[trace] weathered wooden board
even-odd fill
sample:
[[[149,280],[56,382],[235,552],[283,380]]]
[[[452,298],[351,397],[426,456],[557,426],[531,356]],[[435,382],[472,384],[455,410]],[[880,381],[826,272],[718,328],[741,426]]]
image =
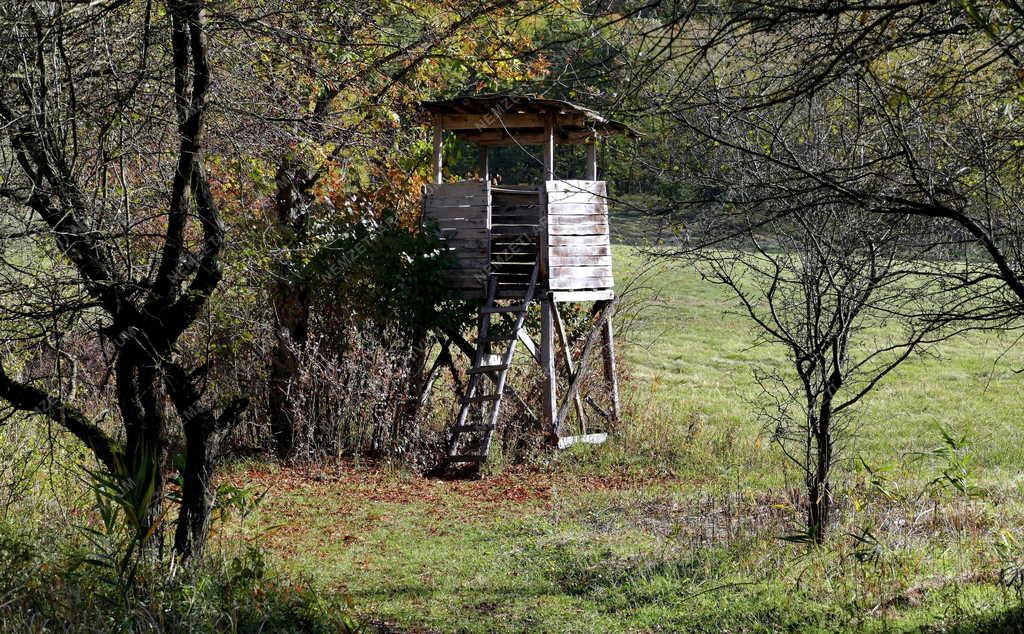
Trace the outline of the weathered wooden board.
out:
[[[456,257],[472,257],[487,258],[489,250],[487,249],[486,245],[468,244],[464,244],[445,249],[445,252]]]
[[[569,246],[553,246],[548,249],[549,258],[553,259],[557,257],[594,256],[611,256],[611,248],[608,243],[593,245],[585,245],[573,244]]]
[[[538,247],[538,242],[536,232],[530,232],[534,235],[513,234],[507,235],[496,234],[492,236],[491,243],[494,248],[501,247],[518,251],[529,250],[536,250]]]
[[[569,279],[599,277],[611,277],[611,268],[608,266],[590,266],[582,265],[580,266],[556,266],[549,267],[549,276]]]
[[[490,265],[490,261],[485,255],[477,256],[466,254],[466,255],[457,255],[457,265],[452,268],[463,269],[485,268]]]
[[[596,214],[607,215],[607,206],[603,203],[568,201],[570,202],[550,203],[548,207],[548,216],[575,215]]]
[[[539,206],[540,202],[539,194],[534,191],[529,193],[512,195],[514,194],[492,193],[492,205],[496,207],[511,206],[534,207]]]
[[[492,187],[492,191],[498,194],[519,194],[517,195],[531,194],[538,195],[539,191],[535,186],[525,185],[501,185],[496,187]]]
[[[594,213],[592,214],[553,215],[549,215],[548,220],[549,226],[570,226],[583,223],[602,223],[607,224],[607,214]]]
[[[608,234],[597,234],[593,235],[550,235],[548,243],[550,247],[574,247],[599,246],[608,246],[610,243]]]
[[[486,247],[487,241],[487,230],[465,229],[460,229],[449,227],[442,230],[440,237],[456,248],[465,245],[476,242],[483,243]]]
[[[540,208],[511,207],[507,207],[502,209],[492,210],[492,224],[499,224],[510,221],[520,222],[527,224],[540,224],[541,220]]]
[[[478,195],[482,192],[486,191],[489,184],[483,181],[475,180],[469,180],[454,183],[430,184],[425,186],[424,196],[427,198],[436,197],[444,195],[452,196],[459,195]]]
[[[498,206],[492,208],[493,213],[500,216],[501,215],[515,214],[520,215],[532,216],[539,219],[540,215],[540,206]]]
[[[460,248],[488,248],[489,243],[485,235],[474,234],[472,233],[451,232],[446,235],[442,236],[442,242],[451,248],[459,249]]]
[[[606,201],[605,197],[598,193],[576,190],[578,191],[557,191],[547,192],[547,204],[549,207],[563,205],[582,204],[595,205],[605,203]]]
[[[608,222],[582,222],[567,225],[549,225],[547,233],[551,236],[580,235],[608,235]]]
[[[611,275],[611,269],[610,265],[580,265],[578,266],[553,266],[549,267],[549,274],[558,277],[605,277]]]
[[[458,262],[457,266],[461,267],[466,266],[463,262],[467,262],[477,260],[489,262],[489,255],[487,250],[483,249],[472,251],[465,249],[450,252],[455,258],[456,262]]]
[[[488,230],[483,228],[469,227],[448,226],[440,228],[438,233],[440,238],[444,240],[457,240],[461,242],[474,241],[487,242]]]
[[[479,268],[467,268],[453,269],[446,271],[446,277],[453,279],[473,279],[486,277],[486,267],[481,267]]]
[[[484,240],[488,237],[488,230],[484,228],[471,227],[467,228],[463,227],[440,227],[440,236],[445,239],[456,238],[463,240],[471,239]]]
[[[502,274],[498,274],[493,276],[499,284],[503,284],[512,287],[522,285],[524,286],[528,284],[530,277],[529,275],[519,276],[506,275]]]
[[[475,236],[481,239],[486,238],[487,234],[487,227],[478,223],[464,220],[452,219],[447,219],[438,223],[438,232],[443,237],[456,233],[463,237]]]
[[[478,258],[485,259],[489,257],[489,248],[472,245],[456,245],[455,247],[448,249],[448,253],[455,256],[460,259],[471,258]]]
[[[561,437],[558,441],[558,449],[565,449],[577,444],[601,444],[607,441],[608,436],[607,433],[595,433],[589,434]]]
[[[613,281],[611,277],[591,278],[573,278],[569,279],[563,278],[549,278],[549,288],[552,290],[573,290],[596,289],[604,289],[613,287]]]
[[[579,302],[604,301],[614,299],[614,291],[610,289],[602,290],[568,290],[552,292],[552,300],[556,302]]]
[[[535,258],[531,259],[523,258],[518,260],[514,260],[498,257],[492,255],[490,264],[495,267],[500,266],[521,266],[526,268],[530,268],[535,264],[536,260]]]
[[[551,255],[548,259],[549,266],[555,267],[570,266],[599,266],[608,267],[609,272],[612,265],[612,258],[608,255],[591,255],[562,256]]]
[[[485,205],[473,204],[468,204],[464,206],[431,206],[426,209],[426,219],[439,222],[450,219],[468,219],[478,223],[482,226],[486,226],[486,214],[487,208]]]
[[[489,256],[486,251],[469,252],[464,250],[455,254],[455,261],[451,266],[463,269],[468,269],[487,266],[490,262]]]
[[[545,181],[545,192],[576,192],[580,191],[591,192],[602,194],[606,194],[607,189],[605,181],[596,181],[577,179],[561,179]]]

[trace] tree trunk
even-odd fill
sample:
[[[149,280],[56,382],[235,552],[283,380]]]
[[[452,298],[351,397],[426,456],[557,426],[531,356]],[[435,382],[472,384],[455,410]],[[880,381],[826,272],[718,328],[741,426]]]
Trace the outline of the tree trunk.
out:
[[[280,459],[287,459],[293,454],[295,442],[295,415],[292,396],[298,374],[298,355],[307,344],[311,293],[308,282],[298,270],[299,266],[294,259],[288,257],[279,265],[271,290],[271,297],[275,313],[275,342],[270,361],[268,410],[275,451]],[[276,216],[275,227],[280,247],[288,254],[305,246],[309,203],[308,189],[309,181],[308,170],[284,158],[275,177],[277,189],[275,200]]]
[[[304,350],[308,337],[308,326],[310,305],[308,288],[303,284],[282,281],[275,284],[273,299],[276,316],[275,342],[270,361],[268,410],[275,451],[280,459],[287,459],[293,453],[295,441],[295,417],[293,395],[299,371],[299,353]]]
[[[412,347],[408,378],[405,397],[405,403],[400,416],[395,422],[394,434],[393,438],[397,438],[401,434],[414,428],[417,422],[422,402],[422,395],[428,378],[426,366],[430,349],[428,333],[418,329],[412,339]]]
[[[140,519],[143,534],[148,533],[149,529],[160,517],[166,478],[166,468],[168,454],[166,432],[166,413],[163,407],[163,397],[154,361],[148,359],[141,347],[133,341],[123,345],[116,363],[116,384],[125,433],[124,475],[131,477],[153,477],[153,493],[147,510]]]
[[[244,398],[237,399],[224,408],[219,416],[214,416],[213,411],[201,403],[201,393],[192,377],[176,364],[170,364],[164,377],[166,386],[182,423],[185,439],[185,463],[182,472],[182,490],[175,539],[175,550],[184,562],[202,556],[206,546],[216,494],[213,478],[216,462],[220,454],[222,444],[236,425],[249,402]]]
[[[815,441],[815,452],[808,479],[808,531],[818,545],[824,543],[829,520],[832,502],[832,491],[830,481],[830,470],[832,463],[832,438],[831,434],[832,394],[827,392],[823,399],[812,433]]]
[[[186,441],[185,464],[182,474],[181,502],[175,536],[175,550],[183,560],[189,560],[199,557],[205,550],[215,498],[215,492],[213,486],[213,473],[216,455],[216,448],[211,446],[208,436],[198,429],[190,433],[186,430]]]
[[[820,544],[824,543],[828,522],[830,518],[831,496],[831,489],[827,473],[815,473],[808,489],[810,498],[808,508],[808,531],[811,535],[815,543]]]

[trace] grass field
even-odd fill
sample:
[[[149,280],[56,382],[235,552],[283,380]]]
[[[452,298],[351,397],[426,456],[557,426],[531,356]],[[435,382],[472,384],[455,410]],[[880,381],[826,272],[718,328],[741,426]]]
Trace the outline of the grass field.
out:
[[[755,346],[747,321],[730,311],[729,298],[685,268],[665,267],[648,279],[659,299],[627,333],[624,423],[606,445],[565,453],[546,466],[507,469],[478,482],[437,482],[402,471],[348,464],[313,470],[237,466],[229,478],[270,492],[251,518],[224,533],[229,544],[240,535],[267,548],[274,564],[305,576],[325,595],[344,594],[360,616],[403,632],[813,631],[1022,631],[1021,601],[1014,589],[1000,582],[1024,556],[1022,476],[1024,440],[1018,417],[1024,351],[990,335],[965,336],[905,365],[864,402],[838,475],[840,500],[837,524],[827,545],[815,550],[780,539],[799,529],[798,480],[755,420],[753,367],[779,363],[780,350]],[[616,246],[618,277],[642,266],[637,250]],[[933,482],[954,471],[973,487],[969,495]],[[943,447],[940,425],[964,440],[954,453],[931,450]]]

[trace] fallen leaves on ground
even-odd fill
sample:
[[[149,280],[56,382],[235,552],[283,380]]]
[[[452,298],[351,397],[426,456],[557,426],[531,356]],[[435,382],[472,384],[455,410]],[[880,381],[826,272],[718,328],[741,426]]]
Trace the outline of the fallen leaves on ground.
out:
[[[477,480],[437,480],[379,465],[343,461],[329,466],[296,466],[264,469],[252,468],[231,473],[226,479],[233,485],[244,486],[264,495],[264,503],[276,521],[275,533],[288,534],[310,530],[308,516],[330,517],[338,528],[336,538],[348,541],[358,541],[350,535],[359,533],[360,525],[377,524],[389,520],[380,505],[427,505],[433,508],[435,517],[457,517],[464,520],[484,521],[509,512],[547,509],[556,498],[585,492],[626,490],[666,483],[668,479],[641,476],[623,471],[614,471],[601,475],[583,475],[536,468],[518,467]],[[427,530],[438,531],[439,527],[433,526]]]

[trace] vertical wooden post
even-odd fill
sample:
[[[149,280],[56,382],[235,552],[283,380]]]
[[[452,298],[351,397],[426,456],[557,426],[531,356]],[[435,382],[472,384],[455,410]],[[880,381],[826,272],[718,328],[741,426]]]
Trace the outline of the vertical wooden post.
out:
[[[486,182],[490,180],[489,165],[489,154],[487,145],[480,144],[478,147],[478,172],[481,179]]]
[[[557,443],[557,379],[555,357],[554,314],[549,286],[548,239],[548,199],[546,185],[540,184],[540,235],[538,243],[542,282],[541,317],[541,363],[545,378],[541,417],[544,430],[552,443]],[[544,181],[554,180],[554,133],[553,118],[550,114],[545,121],[544,158]]]
[[[555,149],[554,136],[554,119],[552,115],[548,115],[545,121],[544,136],[544,155],[543,159],[544,165],[544,181],[554,180],[554,153]]]
[[[436,117],[434,122],[433,139],[433,182],[436,184],[442,184],[442,152],[443,130],[441,123],[440,117]]]
[[[618,421],[620,417],[620,403],[616,369],[612,319],[614,313],[611,313],[605,323],[602,334],[604,353],[604,369],[605,379],[610,391],[612,414],[613,420]],[[614,311],[614,304],[611,304],[606,310]]]
[[[555,426],[557,418],[557,378],[555,362],[553,316],[552,298],[546,296],[541,302],[541,361],[545,378],[542,411],[542,421],[544,428],[544,432],[550,435],[553,441],[557,441],[555,437]]]
[[[586,146],[586,161],[585,180],[592,181],[597,181],[597,164],[596,137],[590,141]]]
[[[557,303],[553,302],[551,304],[554,319],[554,323],[559,343],[563,350],[563,357],[570,377],[576,374],[575,365],[572,358],[572,350],[568,339],[563,320],[557,307]],[[579,394],[577,393],[573,395],[574,403],[580,425],[580,434],[586,434],[587,423],[583,404]],[[579,372],[584,372],[582,367]]]

